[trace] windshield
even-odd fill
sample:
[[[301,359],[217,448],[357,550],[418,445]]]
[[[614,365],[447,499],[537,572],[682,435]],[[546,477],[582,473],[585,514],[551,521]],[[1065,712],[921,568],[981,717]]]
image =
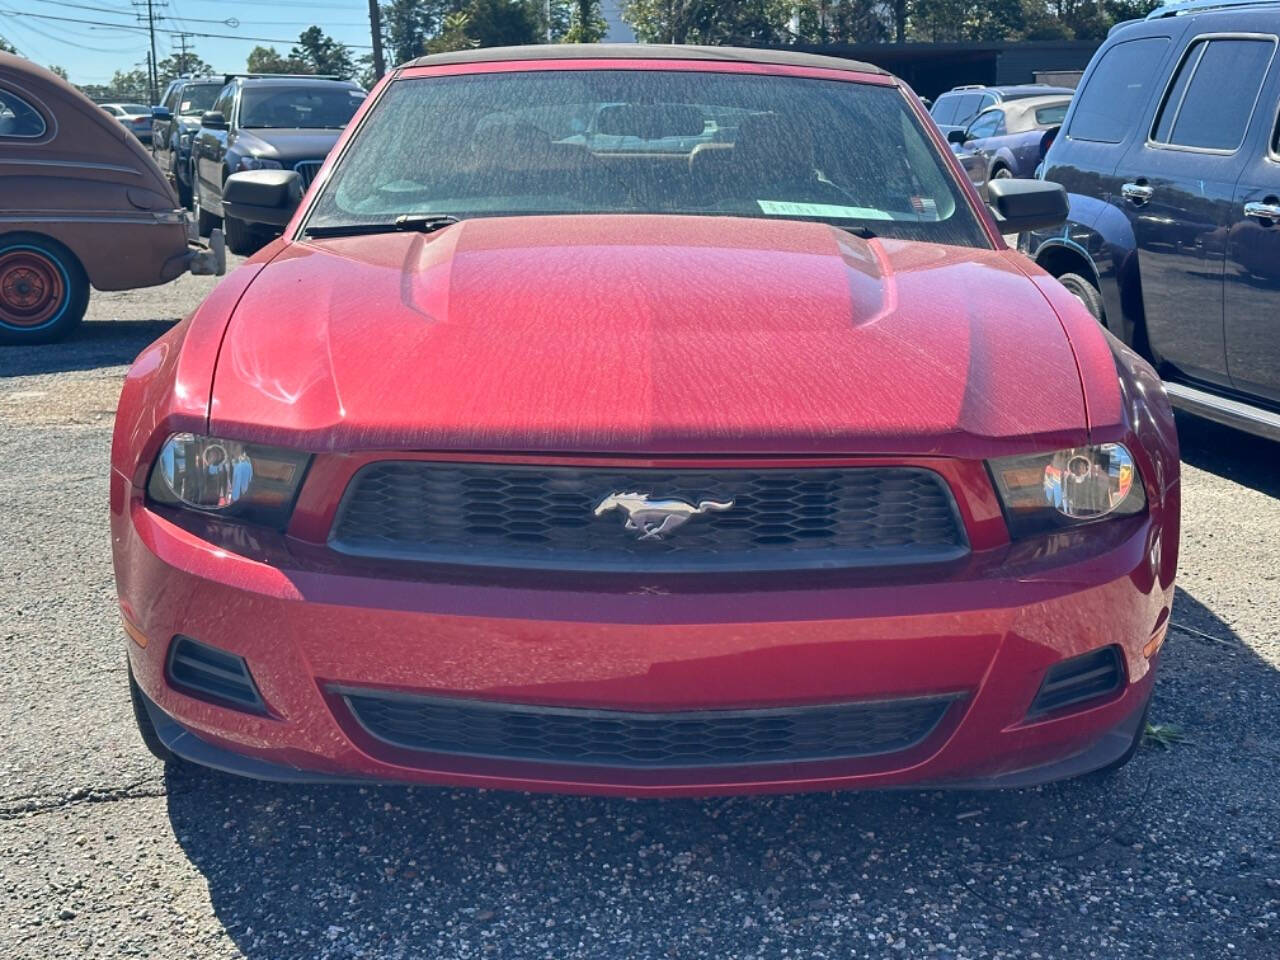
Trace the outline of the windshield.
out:
[[[402,215],[498,216],[524,214],[609,213],[719,215],[822,221],[879,235],[974,246],[988,245],[978,221],[898,89],[853,82],[710,72],[637,70],[554,70],[398,80],[389,87],[335,168],[309,219],[308,228],[387,223]]]
[[[364,91],[344,86],[329,88],[311,86],[292,88],[273,85],[260,88],[246,88],[242,98],[240,126],[246,128],[286,128],[341,129],[347,124],[366,95]]]
[[[211,109],[222,86],[216,84],[187,85],[182,89],[178,112],[182,115],[199,115]]]

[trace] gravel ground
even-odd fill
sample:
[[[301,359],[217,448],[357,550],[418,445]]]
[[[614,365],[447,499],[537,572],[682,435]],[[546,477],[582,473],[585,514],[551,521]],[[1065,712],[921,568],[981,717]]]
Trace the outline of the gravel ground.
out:
[[[1183,742],[1147,745],[1115,778],[996,793],[903,792],[670,801],[626,801],[424,789],[278,786],[191,770],[165,771],[141,748],[130,718],[106,527],[108,446],[116,395],[127,361],[209,290],[211,280],[189,277],[159,290],[95,296],[84,331],[69,344],[0,354],[0,888],[0,958],[115,956],[301,958],[332,957],[659,958],[702,957],[1280,957],[1280,586],[1276,565],[1280,512],[1277,447],[1197,421],[1183,420],[1185,513],[1180,587],[1152,720],[1182,729]]]

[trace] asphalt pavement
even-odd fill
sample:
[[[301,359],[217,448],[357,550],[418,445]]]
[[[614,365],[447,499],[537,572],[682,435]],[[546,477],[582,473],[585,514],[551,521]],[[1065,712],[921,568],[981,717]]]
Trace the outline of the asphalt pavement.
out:
[[[1152,715],[1163,734],[1115,776],[993,793],[902,792],[644,801],[393,787],[319,787],[264,784],[193,769],[166,770],[144,751],[131,720],[107,529],[108,454],[115,398],[128,361],[208,292],[211,279],[187,277],[165,288],[93,297],[89,321],[71,342],[33,349],[0,348],[0,958],[110,957],[399,958],[991,957],[1064,958],[1280,958],[1280,447],[1196,420],[1184,420],[1184,529],[1177,601]]]

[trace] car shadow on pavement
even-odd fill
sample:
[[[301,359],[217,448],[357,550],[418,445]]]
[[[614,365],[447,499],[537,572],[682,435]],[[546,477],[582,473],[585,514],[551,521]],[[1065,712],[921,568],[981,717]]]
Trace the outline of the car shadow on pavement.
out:
[[[130,364],[146,346],[170,329],[178,320],[164,320],[85,322],[66,340],[54,343],[30,346],[0,348],[0,377],[23,376],[93,369]]]
[[[1246,433],[1179,411],[1176,415],[1181,457],[1184,462],[1271,496],[1280,498],[1280,472],[1274,466],[1280,458],[1280,443]]]
[[[234,945],[249,958],[469,956],[530,957],[945,956],[1219,956],[1228,940],[1235,956],[1262,956],[1278,894],[1268,886],[1280,872],[1276,841],[1280,754],[1265,732],[1280,729],[1275,670],[1201,603],[1179,590],[1152,715],[1168,745],[1148,744],[1119,772],[1031,789],[990,792],[903,791],[669,800],[634,800],[423,788],[292,786],[242,780],[186,766],[166,770],[169,818],[180,845],[207,882],[212,908]]]

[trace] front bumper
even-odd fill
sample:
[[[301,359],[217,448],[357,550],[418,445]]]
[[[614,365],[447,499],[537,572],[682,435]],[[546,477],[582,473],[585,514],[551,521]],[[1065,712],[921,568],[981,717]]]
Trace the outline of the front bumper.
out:
[[[121,606],[134,638],[128,645],[133,671],[155,717],[157,730],[176,753],[210,766],[268,779],[397,781],[512,789],[644,795],[702,794],[874,787],[1026,785],[1085,772],[1116,759],[1132,741],[1154,678],[1153,642],[1166,627],[1173,582],[1160,576],[1156,524],[1149,516],[1101,525],[1089,536],[990,551],[961,570],[902,583],[869,576],[838,584],[816,578],[758,590],[730,584],[694,592],[673,585],[597,582],[548,586],[442,578],[430,582],[397,570],[354,572],[328,558],[294,554],[285,539],[191,528],[148,509],[122,476],[113,476],[113,538]],[[343,707],[340,686],[449,698],[631,712],[750,709],[948,695],[959,699],[924,741],[897,752],[869,757],[666,769],[561,764],[440,754],[394,748],[369,736]],[[171,639],[181,633],[245,658],[269,711],[257,716],[186,695],[170,686],[164,669]],[[1064,712],[1028,719],[1028,709],[1050,665],[1110,643],[1123,649],[1124,684],[1112,694]]]

